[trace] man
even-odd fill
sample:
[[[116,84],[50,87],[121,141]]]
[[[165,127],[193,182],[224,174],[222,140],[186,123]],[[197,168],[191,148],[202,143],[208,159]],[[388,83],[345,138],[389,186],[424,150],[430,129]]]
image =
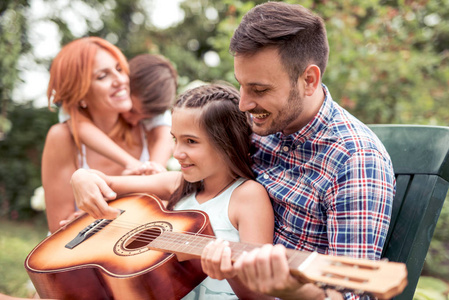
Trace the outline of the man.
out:
[[[379,259],[387,235],[395,187],[395,178],[390,158],[380,141],[367,127],[334,102],[326,86],[321,81],[328,59],[329,50],[325,27],[321,18],[299,5],[293,5],[280,2],[269,2],[255,7],[246,14],[231,39],[230,49],[234,56],[235,77],[240,85],[240,109],[249,113],[253,119],[254,142],[257,150],[253,155],[254,169],[258,181],[265,186],[272,200],[275,213],[275,233],[274,242],[276,246],[267,245],[239,258],[233,269],[230,264],[223,262],[220,270],[216,270],[215,277],[235,276],[236,269],[239,276],[251,289],[286,299],[321,299],[325,298],[341,299],[342,295],[334,291],[326,292],[311,284],[303,285],[289,274],[284,247],[333,255],[340,255],[369,259]],[[225,246],[210,247],[203,256],[203,263],[219,263],[213,253],[220,253]],[[345,294],[345,298],[354,299],[355,295]]]

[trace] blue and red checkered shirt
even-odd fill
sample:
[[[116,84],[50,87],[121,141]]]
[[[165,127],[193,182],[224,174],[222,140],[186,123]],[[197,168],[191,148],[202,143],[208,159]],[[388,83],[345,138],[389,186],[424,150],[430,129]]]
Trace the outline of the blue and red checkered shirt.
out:
[[[387,235],[395,190],[395,176],[390,158],[383,145],[369,128],[333,101],[327,88],[323,85],[326,97],[317,115],[301,130],[288,136],[278,133],[267,136],[254,135],[253,140],[257,150],[253,155],[254,169],[258,180],[267,190],[272,200],[275,214],[275,233],[274,242],[299,250],[314,251],[325,254],[350,256],[356,258],[379,259]]]

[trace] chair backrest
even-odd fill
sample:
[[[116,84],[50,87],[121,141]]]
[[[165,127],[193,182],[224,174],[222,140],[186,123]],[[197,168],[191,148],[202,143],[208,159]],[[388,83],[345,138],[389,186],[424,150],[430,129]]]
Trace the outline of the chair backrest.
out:
[[[425,259],[449,186],[449,127],[410,125],[370,125],[370,127],[383,143],[392,160],[396,178],[396,194],[394,200],[390,227],[383,251],[382,257],[387,258],[391,261],[402,262],[406,264],[408,272],[408,285],[400,296],[394,299],[412,299],[424,264]]]

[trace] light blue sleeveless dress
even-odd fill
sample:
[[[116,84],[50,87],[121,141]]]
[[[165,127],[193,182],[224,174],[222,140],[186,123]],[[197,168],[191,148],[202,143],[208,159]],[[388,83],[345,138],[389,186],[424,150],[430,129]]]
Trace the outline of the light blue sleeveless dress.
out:
[[[229,219],[228,213],[229,209],[229,204],[232,192],[247,179],[239,178],[234,183],[218,196],[201,204],[196,200],[196,194],[190,195],[182,199],[175,205],[174,210],[183,210],[192,209],[204,211],[208,214],[212,228],[216,237],[225,240],[236,242],[240,241],[238,230],[234,227]],[[183,300],[198,300],[221,299],[238,299],[227,280],[218,280],[207,277],[204,281],[199,284],[196,288],[183,298]]]

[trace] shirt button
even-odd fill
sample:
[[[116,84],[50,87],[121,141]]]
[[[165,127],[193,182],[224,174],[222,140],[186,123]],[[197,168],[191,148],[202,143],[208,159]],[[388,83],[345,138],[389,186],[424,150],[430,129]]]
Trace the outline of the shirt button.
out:
[[[284,152],[288,152],[289,151],[289,147],[287,146],[285,146],[282,148]]]
[[[268,179],[270,177],[266,174],[264,174],[263,177],[264,179]]]

